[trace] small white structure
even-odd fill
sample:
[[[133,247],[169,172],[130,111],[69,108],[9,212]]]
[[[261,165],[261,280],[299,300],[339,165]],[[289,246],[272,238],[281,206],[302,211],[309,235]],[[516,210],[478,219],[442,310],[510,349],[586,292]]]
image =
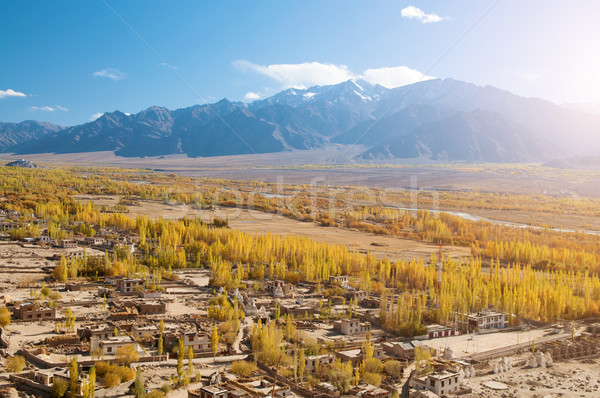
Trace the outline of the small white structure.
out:
[[[276,298],[283,298],[284,296],[283,290],[279,286],[275,288],[273,295]]]
[[[355,319],[343,319],[334,323],[334,328],[343,334],[347,335],[351,335],[364,334],[371,331],[371,322],[361,322]]]
[[[330,354],[326,354],[320,355],[306,357],[306,370],[310,372],[314,372],[318,366],[322,366],[331,365],[334,361],[334,356]]]
[[[330,280],[329,278],[330,283],[336,284],[345,289],[348,289],[349,285],[348,284],[348,277],[345,275],[341,275],[343,276],[330,276]]]
[[[90,346],[100,347],[104,355],[115,355],[119,349],[130,345],[135,347],[136,351],[140,352],[141,351],[139,347],[135,341],[128,335],[122,336],[115,336],[106,338],[101,340],[97,342],[93,342],[94,338],[90,339]]]
[[[122,279],[116,279],[116,290],[122,293],[131,293],[135,291],[143,288],[144,284],[144,280],[139,278],[126,278]]]
[[[252,317],[257,315],[259,311],[256,305],[254,297],[249,300],[249,303],[245,305],[244,310],[245,315],[248,316]]]
[[[451,347],[446,347],[443,354],[442,358],[445,360],[452,360],[455,358],[454,353]]]
[[[415,389],[420,390],[429,390],[440,396],[446,394],[457,392],[460,390],[460,386],[461,378],[460,373],[453,372],[447,371],[438,372],[420,377],[413,377],[410,381],[410,386]]]

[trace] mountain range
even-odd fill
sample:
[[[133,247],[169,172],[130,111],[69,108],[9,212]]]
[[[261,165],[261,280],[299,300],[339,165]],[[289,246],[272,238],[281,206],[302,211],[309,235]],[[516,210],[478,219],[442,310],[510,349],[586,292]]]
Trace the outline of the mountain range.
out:
[[[213,104],[198,105],[175,110],[154,106],[135,114],[126,114],[120,111],[108,112],[91,122],[76,126],[64,127],[33,121],[18,123],[0,123],[0,152],[21,154],[111,151],[120,156],[135,157],[185,154],[191,157],[201,157],[275,152],[324,148],[334,145],[360,145],[362,149],[359,157],[365,160],[381,160],[397,158],[417,158],[425,160],[484,162],[522,162],[545,161],[559,157],[578,156],[600,147],[600,116],[586,113],[539,99],[521,97],[491,86],[484,87],[451,79],[435,79],[393,89],[354,79],[336,85],[284,90],[271,97],[248,104],[224,99]]]

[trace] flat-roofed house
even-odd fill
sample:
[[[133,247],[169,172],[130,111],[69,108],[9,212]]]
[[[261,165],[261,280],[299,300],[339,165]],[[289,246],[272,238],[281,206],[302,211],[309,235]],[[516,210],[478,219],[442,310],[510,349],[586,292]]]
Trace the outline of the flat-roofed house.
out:
[[[420,390],[428,390],[433,392],[439,396],[459,392],[461,379],[460,373],[452,372],[445,370],[447,371],[438,372],[419,377],[412,377],[410,381],[410,386],[415,389]]]
[[[508,319],[510,314],[497,311],[487,309],[477,313],[466,314],[457,317],[459,329],[469,332],[493,329],[502,329],[508,327],[509,323]]]
[[[125,278],[121,279],[116,279],[116,290],[122,293],[132,293],[137,291],[143,288],[144,284],[144,280],[140,278]]]
[[[77,248],[77,244],[75,240],[71,239],[63,239],[59,241],[59,247],[64,248]]]
[[[367,322],[361,322],[355,319],[342,319],[342,320],[334,322],[334,329],[338,330],[341,333],[347,335],[353,335],[364,334],[371,331],[371,323]]]
[[[101,339],[97,342],[96,346],[101,348],[104,355],[115,355],[120,347],[121,348],[131,345],[135,347],[137,352],[139,351],[137,343],[128,335],[124,335],[122,336],[112,336],[105,339]],[[93,346],[92,342],[93,338],[90,341],[90,346]]]
[[[42,307],[37,304],[33,303],[24,303],[14,307],[13,312],[15,319],[30,321],[55,320],[56,316],[56,309],[49,307]]]

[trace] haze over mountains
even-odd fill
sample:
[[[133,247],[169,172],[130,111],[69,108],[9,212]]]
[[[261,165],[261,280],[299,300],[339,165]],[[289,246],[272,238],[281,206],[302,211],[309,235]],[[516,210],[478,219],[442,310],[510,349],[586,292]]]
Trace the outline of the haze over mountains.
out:
[[[360,80],[351,80],[332,86],[318,86],[303,90],[288,89],[266,99],[247,104],[222,100],[212,105],[198,105],[173,111],[157,106],[129,115],[118,111],[106,113],[96,120],[82,125],[64,128],[48,123],[29,121],[18,123],[0,123],[0,151],[21,154],[111,151],[120,156],[135,157],[185,154],[191,157],[231,155],[313,149],[337,145],[363,145],[359,158],[368,159],[419,158],[425,160],[503,162],[531,162],[583,154],[600,147],[600,116],[562,107],[544,100],[524,98],[490,86],[484,87],[451,79],[436,79],[394,89],[389,89]]]

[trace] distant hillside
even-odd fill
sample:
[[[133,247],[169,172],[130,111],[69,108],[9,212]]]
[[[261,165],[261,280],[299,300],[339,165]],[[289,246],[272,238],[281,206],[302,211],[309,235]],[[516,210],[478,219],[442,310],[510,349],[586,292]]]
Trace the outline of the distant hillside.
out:
[[[9,148],[14,147],[23,143],[30,142],[39,139],[48,134],[62,130],[62,127],[49,123],[33,121],[25,121],[20,123],[4,123],[0,122],[0,151],[2,152]]]
[[[547,143],[540,139],[535,139],[531,132],[501,115],[486,111],[477,110],[468,113],[459,112],[449,117],[435,121],[424,123],[416,127],[406,134],[398,136],[389,136],[368,150],[363,156],[378,158],[424,158],[441,161],[454,160],[459,160],[471,162],[519,162],[536,161],[547,158],[553,154],[548,149]]]
[[[482,87],[451,79],[436,79],[394,89],[389,89],[360,80],[351,80],[336,85],[312,87],[304,90],[288,89],[266,99],[247,104],[222,100],[216,103],[173,110],[155,106],[135,114],[128,115],[118,111],[106,113],[95,121],[67,128],[30,121],[17,124],[0,123],[0,151],[20,154],[43,153],[72,153],[98,151],[111,151],[120,156],[136,157],[184,154],[193,157],[217,156],[326,148],[333,144],[364,146],[361,158],[414,158],[457,161],[508,162],[546,161],[554,158],[578,155],[600,146],[600,116],[588,114],[538,99],[524,98],[493,87]]]

